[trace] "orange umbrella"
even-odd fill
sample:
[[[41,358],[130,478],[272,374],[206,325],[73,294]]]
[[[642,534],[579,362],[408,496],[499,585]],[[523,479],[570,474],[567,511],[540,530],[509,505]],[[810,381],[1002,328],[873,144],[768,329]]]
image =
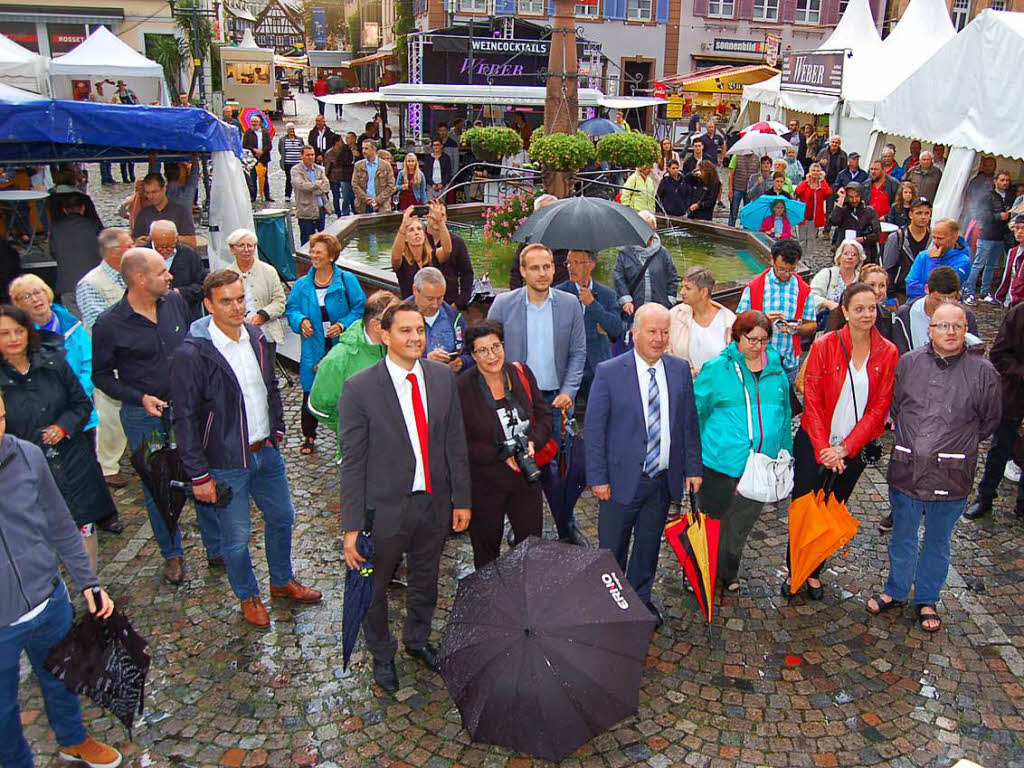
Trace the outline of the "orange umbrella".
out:
[[[709,623],[712,619],[714,590],[717,571],[720,533],[720,521],[709,517],[703,512],[698,511],[694,495],[691,491],[691,510],[666,525],[665,536],[676,555],[691,586],[702,613]]]
[[[837,500],[831,491],[832,479],[831,477],[820,490],[810,492],[794,500],[789,506],[790,586],[791,594],[796,594],[813,571],[826,559],[851,541],[856,533],[859,523],[849,512],[845,504]]]

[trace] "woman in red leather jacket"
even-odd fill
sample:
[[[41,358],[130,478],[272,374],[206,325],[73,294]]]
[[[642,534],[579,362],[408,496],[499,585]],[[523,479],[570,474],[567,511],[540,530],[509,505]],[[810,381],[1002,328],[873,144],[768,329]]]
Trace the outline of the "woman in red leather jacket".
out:
[[[861,452],[864,446],[882,434],[890,407],[895,368],[899,356],[896,347],[875,329],[877,299],[872,288],[858,281],[847,288],[841,296],[841,312],[833,312],[833,330],[817,339],[810,349],[804,379],[804,410],[800,428],[794,440],[795,477],[792,499],[823,487],[829,472],[837,473],[831,486],[837,500],[845,504],[865,466]],[[821,600],[824,593],[819,577],[822,566],[818,566],[806,582],[810,599]],[[789,596],[789,586],[786,582],[781,593]]]

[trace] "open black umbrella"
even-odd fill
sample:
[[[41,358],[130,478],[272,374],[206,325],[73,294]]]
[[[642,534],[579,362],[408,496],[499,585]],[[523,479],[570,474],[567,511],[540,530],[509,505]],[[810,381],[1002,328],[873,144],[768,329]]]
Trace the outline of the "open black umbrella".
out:
[[[642,671],[655,620],[627,582],[609,551],[577,547],[531,537],[493,562],[460,581],[452,615],[446,627],[440,650],[441,674],[462,716],[462,723],[474,740],[495,744],[557,762],[637,709]]]
[[[180,485],[171,487],[172,480],[182,483],[188,480],[174,440],[170,419],[166,412],[161,418],[164,431],[156,430],[133,451],[130,458],[131,463],[153,500],[166,526],[169,533],[173,533],[177,527],[187,496]]]
[[[575,419],[571,418],[567,420],[560,416],[562,422],[559,440],[559,452],[551,471],[542,475],[543,489],[560,533],[567,530],[571,513],[586,486],[585,465],[585,449],[583,437],[578,433]]]
[[[102,621],[88,613],[78,620],[64,639],[52,647],[43,666],[76,695],[87,695],[98,705],[110,711],[128,728],[130,737],[136,713],[143,714],[145,682],[151,660],[148,644],[133,628],[125,615],[115,608],[111,616]]]
[[[361,626],[371,600],[374,582],[374,570],[373,561],[375,549],[371,535],[372,527],[372,511],[367,511],[366,530],[358,534],[356,546],[358,553],[367,560],[359,569],[347,569],[343,607],[343,669],[346,669],[357,640]]]
[[[619,203],[594,197],[575,197],[549,204],[531,215],[516,231],[512,237],[513,241],[524,243],[542,243],[552,249],[572,249],[598,251],[608,248],[630,245],[645,245],[655,231],[632,209]]]

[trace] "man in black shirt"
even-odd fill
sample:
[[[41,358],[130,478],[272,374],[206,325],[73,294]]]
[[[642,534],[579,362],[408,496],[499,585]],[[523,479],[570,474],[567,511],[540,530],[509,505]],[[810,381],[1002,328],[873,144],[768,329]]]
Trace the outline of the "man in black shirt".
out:
[[[93,380],[96,387],[113,399],[121,402],[120,418],[132,452],[155,431],[165,433],[170,424],[170,357],[188,333],[191,320],[188,305],[180,295],[170,290],[172,277],[161,255],[153,249],[137,247],[128,250],[122,258],[121,273],[127,287],[124,298],[101,314],[93,327]],[[184,556],[179,529],[169,532],[148,491],[144,488],[145,500],[152,530],[165,560],[164,578],[173,585],[184,581]],[[214,513],[199,511],[200,530],[212,565],[222,565],[219,555],[219,527]]]
[[[162,256],[172,277],[172,291],[182,296],[189,306],[192,320],[197,319],[202,315],[203,284],[207,271],[195,250],[180,242],[174,222],[167,220],[157,220],[150,226],[150,246]]]
[[[195,229],[191,211],[172,201],[167,197],[166,181],[160,173],[150,173],[142,180],[146,206],[141,209],[135,220],[132,230],[132,237],[137,245],[144,245],[148,242],[152,223],[158,220],[169,220],[175,223],[181,241],[193,248],[197,244]]]
[[[440,198],[429,202],[430,210],[426,218],[428,242],[433,252],[435,265],[439,268],[446,280],[446,287],[444,301],[462,310],[467,309],[473,294],[474,272],[465,241],[458,235],[451,232],[447,225],[446,209]],[[443,262],[440,256],[445,256]]]

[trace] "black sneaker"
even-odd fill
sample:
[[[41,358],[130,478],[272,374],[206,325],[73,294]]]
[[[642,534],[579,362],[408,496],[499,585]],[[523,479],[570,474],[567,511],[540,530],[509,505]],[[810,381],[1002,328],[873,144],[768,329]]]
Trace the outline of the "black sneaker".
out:
[[[968,507],[966,511],[962,515],[965,520],[976,520],[981,518],[990,513],[992,508],[992,501],[986,501],[982,499],[978,499]]]
[[[893,519],[891,513],[881,519],[879,523],[879,530],[883,532],[888,532],[892,530],[893,526]]]

